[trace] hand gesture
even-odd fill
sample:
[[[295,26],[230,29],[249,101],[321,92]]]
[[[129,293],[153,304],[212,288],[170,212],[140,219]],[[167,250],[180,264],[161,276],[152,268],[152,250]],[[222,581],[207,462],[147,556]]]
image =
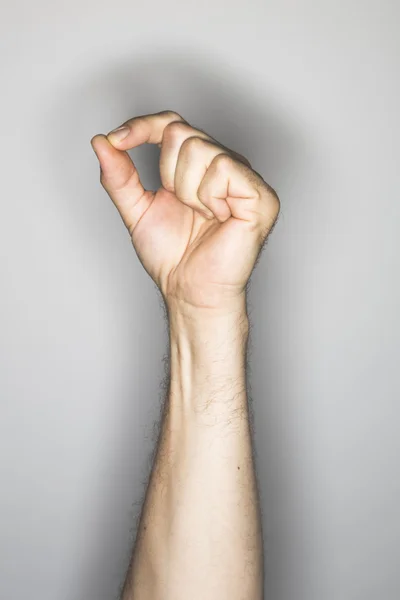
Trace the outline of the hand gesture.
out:
[[[167,304],[175,303],[197,308],[224,309],[243,299],[245,288],[263,244],[278,216],[280,203],[275,192],[252,167],[245,157],[225,147],[203,131],[193,127],[176,112],[164,111],[160,113],[134,117],[108,135],[97,135],[90,141],[100,163],[101,171],[100,181],[117,208],[131,236],[133,245],[143,266],[158,286]],[[157,144],[160,148],[160,170],[161,186],[157,191],[145,190],[140,180],[139,175],[127,151],[144,143]]]

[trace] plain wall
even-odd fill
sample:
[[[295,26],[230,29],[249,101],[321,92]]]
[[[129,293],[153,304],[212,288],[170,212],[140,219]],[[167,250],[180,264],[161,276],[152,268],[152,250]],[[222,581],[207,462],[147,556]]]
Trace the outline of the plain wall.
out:
[[[250,297],[252,329],[251,378],[266,552],[266,600],[397,600],[400,596],[399,370],[400,342],[400,162],[399,3],[392,1],[234,0],[149,2],[76,0],[66,2],[17,0],[2,6],[0,26],[1,95],[0,344],[0,469],[0,597],[9,600],[109,600],[116,597],[128,563],[134,521],[143,495],[162,390],[167,337],[164,316],[156,289],[138,261],[120,217],[99,183],[99,167],[89,141],[95,133],[106,133],[131,116],[171,109],[246,157],[277,191],[282,201],[281,216],[253,276]],[[144,147],[132,153],[147,187],[158,186],[158,148]]]

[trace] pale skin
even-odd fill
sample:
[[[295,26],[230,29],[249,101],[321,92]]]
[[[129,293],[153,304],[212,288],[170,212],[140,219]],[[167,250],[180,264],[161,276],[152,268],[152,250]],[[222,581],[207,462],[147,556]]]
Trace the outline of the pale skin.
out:
[[[143,266],[159,288],[165,301],[169,324],[170,380],[156,453],[143,505],[131,562],[121,600],[263,600],[263,547],[259,497],[253,456],[245,371],[249,323],[246,305],[246,286],[261,249],[278,216],[280,203],[275,192],[252,167],[245,157],[225,147],[203,131],[195,128],[176,112],[164,111],[131,119],[108,135],[97,135],[90,141],[101,166],[101,183],[116,206],[131,236],[133,245]],[[127,151],[144,143],[157,144],[160,148],[160,189],[155,192],[143,188],[137,171]]]

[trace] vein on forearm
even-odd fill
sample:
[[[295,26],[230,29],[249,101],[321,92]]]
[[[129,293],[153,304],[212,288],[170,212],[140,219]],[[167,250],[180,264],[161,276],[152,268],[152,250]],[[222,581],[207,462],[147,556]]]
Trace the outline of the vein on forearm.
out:
[[[172,597],[177,598],[175,585],[170,576],[172,564],[174,573],[181,573],[180,584],[191,590],[201,583],[201,572],[207,569],[213,586],[218,588],[223,596],[235,588],[229,571],[237,569],[240,582],[235,583],[243,592],[260,588],[262,565],[260,561],[262,544],[257,485],[254,468],[248,403],[246,389],[246,355],[248,336],[248,322],[246,316],[190,323],[176,315],[170,325],[168,379],[167,391],[154,464],[147,491],[136,544],[136,572],[141,576],[150,569],[157,577],[158,585],[171,590]],[[215,564],[210,570],[209,561],[218,561],[218,570]],[[191,563],[196,566],[191,574],[187,570]],[[231,598],[240,597],[230,594]]]

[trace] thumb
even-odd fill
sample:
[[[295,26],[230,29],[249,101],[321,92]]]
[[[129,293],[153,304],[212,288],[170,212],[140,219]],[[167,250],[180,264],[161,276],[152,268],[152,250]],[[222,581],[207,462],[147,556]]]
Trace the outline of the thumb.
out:
[[[99,161],[101,170],[100,181],[106,191],[115,205],[131,235],[137,223],[148,207],[151,203],[152,193],[147,193],[141,182],[136,168],[127,152],[118,150],[110,143],[105,135],[100,134],[92,137],[91,144],[93,149]]]

